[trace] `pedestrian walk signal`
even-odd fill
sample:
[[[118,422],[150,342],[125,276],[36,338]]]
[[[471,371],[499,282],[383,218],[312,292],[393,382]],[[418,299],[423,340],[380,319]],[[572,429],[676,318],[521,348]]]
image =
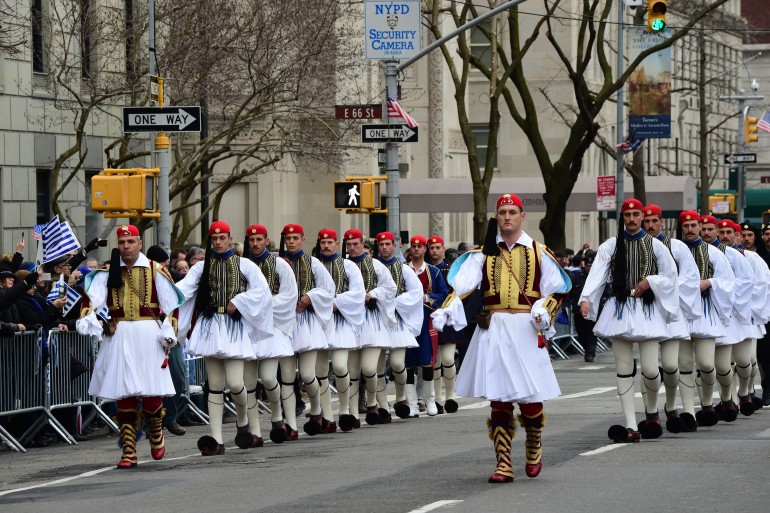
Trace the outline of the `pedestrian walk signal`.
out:
[[[342,210],[377,210],[381,208],[380,203],[380,185],[378,181],[352,181],[339,181],[334,183],[334,208]]]

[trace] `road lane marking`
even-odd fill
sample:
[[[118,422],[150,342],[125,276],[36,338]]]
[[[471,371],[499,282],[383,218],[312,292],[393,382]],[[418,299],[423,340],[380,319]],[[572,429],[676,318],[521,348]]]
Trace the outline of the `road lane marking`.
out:
[[[585,452],[578,455],[582,456],[590,456],[594,455],[599,454],[630,445],[631,444],[618,443],[620,444],[613,444],[605,446],[595,450]]]
[[[584,366],[579,368],[578,370],[598,370],[603,369],[607,367],[606,365],[595,365],[591,366]]]
[[[599,387],[576,393],[572,394],[562,395],[554,400],[560,400],[577,398],[601,394],[618,389],[615,387]]]
[[[445,506],[451,506],[463,502],[462,500],[440,500],[410,511],[407,513],[424,513],[432,511],[441,508]]]
[[[762,438],[770,438],[770,429],[765,429],[767,430],[762,431],[757,434],[757,437]]]
[[[483,401],[479,402],[473,403],[459,407],[460,410],[467,410],[484,408],[489,406],[490,405],[490,401]]]

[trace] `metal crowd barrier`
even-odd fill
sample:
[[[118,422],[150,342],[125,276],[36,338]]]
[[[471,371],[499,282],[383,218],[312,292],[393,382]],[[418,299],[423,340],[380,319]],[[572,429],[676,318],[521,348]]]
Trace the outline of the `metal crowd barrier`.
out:
[[[567,311],[569,319],[569,329],[568,333],[555,336],[549,342],[550,349],[561,359],[570,359],[566,351],[571,346],[582,355],[585,356],[585,350],[578,340],[578,336],[574,324],[574,319],[572,310],[570,307]],[[597,336],[596,351],[600,353],[605,351],[609,348],[600,337]],[[563,347],[558,344],[559,339],[569,341]]]
[[[205,367],[204,362],[202,357],[192,357],[185,355],[184,365],[185,373],[185,391],[181,396],[182,404],[179,408],[178,415],[187,409],[203,423],[209,424],[209,418],[192,400],[192,395],[201,395],[203,386],[206,380]]]
[[[63,332],[57,329],[50,332],[48,342],[52,365],[50,399],[50,410],[75,406],[92,406],[94,411],[115,433],[119,433],[119,428],[101,408],[102,400],[97,405],[96,398],[89,395],[88,390],[94,365],[98,351],[98,344],[93,337],[82,335],[76,332]]]
[[[13,336],[0,339],[0,367],[2,374],[2,388],[0,388],[0,417],[36,412],[41,414],[18,440],[0,426],[2,439],[18,452],[27,452],[23,444],[34,437],[45,425],[49,425],[60,437],[70,444],[77,443],[50,412],[50,393],[51,387],[50,364],[42,364],[43,338],[42,330],[18,333]]]
[[[88,394],[88,387],[97,352],[96,344],[91,337],[85,337],[75,333],[52,330],[48,337],[49,362],[42,362],[43,345],[43,330],[39,329],[0,339],[0,417],[13,416],[29,412],[40,412],[39,416],[18,440],[0,425],[0,439],[19,452],[27,452],[23,445],[33,438],[46,424],[69,445],[77,445],[75,439],[52,414],[53,410],[68,407],[90,405],[113,431],[118,432],[118,427],[100,407],[101,402],[97,404],[96,399]]]

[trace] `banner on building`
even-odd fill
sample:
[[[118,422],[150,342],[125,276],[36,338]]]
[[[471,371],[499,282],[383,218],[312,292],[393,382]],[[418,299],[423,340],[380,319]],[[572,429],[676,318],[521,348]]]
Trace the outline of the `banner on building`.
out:
[[[640,138],[671,138],[671,93],[672,67],[671,48],[669,47],[646,57],[631,75],[627,84],[629,95],[629,132]],[[628,29],[629,45],[628,58],[631,63],[644,51],[659,44],[669,37],[663,33],[649,33],[643,27]]]

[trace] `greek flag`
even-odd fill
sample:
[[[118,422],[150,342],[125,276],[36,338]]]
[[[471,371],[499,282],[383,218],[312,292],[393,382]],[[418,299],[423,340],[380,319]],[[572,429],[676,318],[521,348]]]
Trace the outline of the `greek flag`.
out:
[[[104,320],[107,321],[111,320],[110,319],[109,310],[107,306],[104,306],[98,313],[97,311],[97,316],[98,316]]]
[[[47,263],[76,250],[81,246],[72,229],[66,221],[60,222],[57,215],[43,227],[41,234],[42,235],[43,255],[43,263]]]
[[[55,282],[50,293],[47,297],[47,301],[51,303],[59,298],[60,291],[62,286],[64,287],[65,291],[66,302],[63,311],[63,315],[67,315],[70,310],[75,306],[82,296],[72,288],[66,284],[62,284],[59,282]]]

